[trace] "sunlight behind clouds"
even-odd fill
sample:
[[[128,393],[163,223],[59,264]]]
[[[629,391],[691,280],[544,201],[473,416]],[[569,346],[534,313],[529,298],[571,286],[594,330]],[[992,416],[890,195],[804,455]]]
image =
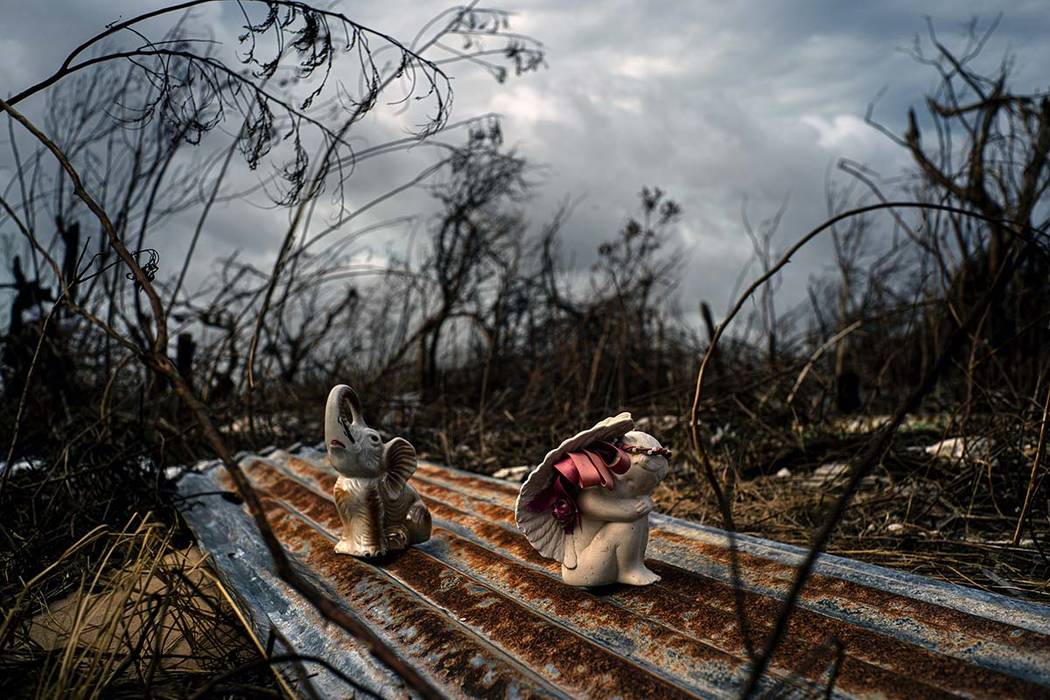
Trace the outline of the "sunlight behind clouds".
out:
[[[924,15],[930,15],[947,43],[955,45],[974,14],[986,23],[1002,10],[1004,18],[985,51],[989,65],[997,63],[1008,48],[1017,56],[1020,89],[1046,79],[1042,68],[1050,59],[1050,13],[1037,11],[1039,4],[936,0],[869,3],[672,0],[655,5],[634,0],[587,1],[521,0],[493,5],[510,11],[510,30],[537,37],[545,46],[547,69],[499,83],[477,66],[453,65],[454,121],[490,112],[502,113],[505,143],[538,167],[531,178],[537,184],[526,211],[534,228],[543,225],[566,200],[582,202],[564,227],[566,260],[583,270],[593,263],[598,249],[636,209],[641,186],[659,186],[683,208],[679,239],[696,250],[680,289],[684,307],[693,308],[698,297],[720,306],[751,253],[740,215],[744,199],[754,220],[768,216],[789,200],[776,245],[780,249],[826,217],[825,178],[840,157],[860,161],[889,177],[909,164],[903,151],[863,121],[869,103],[884,91],[873,116],[893,132],[903,132],[908,106],[921,107],[936,76],[901,50],[926,31]],[[133,9],[133,0],[82,0],[76,3],[6,3],[20,22],[0,24],[0,46],[8,60],[0,68],[0,90],[9,93],[59,65],[66,49]],[[285,218],[270,210],[223,218],[202,244],[202,255],[213,257],[250,244],[262,260],[287,224]],[[336,0],[334,8],[393,36],[410,37],[429,19],[450,6],[441,0],[392,0],[357,3]],[[433,150],[419,146],[409,153],[363,162],[351,182],[353,202],[365,202],[406,181],[432,161]],[[352,136],[357,147],[407,135],[426,117],[418,111],[383,105]],[[809,278],[825,268],[829,251],[820,240],[796,257],[782,287],[785,298],[804,299]],[[360,224],[408,214],[428,215],[432,201],[423,186],[412,188],[362,219]],[[216,39],[235,47],[238,22],[234,6],[226,6],[225,14],[203,16],[216,27]],[[377,252],[411,238],[410,232],[391,229],[368,242]],[[462,142],[463,132],[441,135],[449,143]],[[354,81],[356,76],[335,74],[334,81]],[[18,27],[38,27],[31,37]]]
[[[885,138],[859,117],[852,114],[838,114],[828,118],[813,114],[803,114],[800,121],[817,132],[817,144],[822,148],[835,151],[846,149],[865,151],[872,151],[885,144]]]
[[[677,75],[686,69],[686,65],[681,61],[667,56],[651,55],[637,55],[627,57],[619,61],[613,68],[613,74],[636,79],[651,79],[660,77]]]
[[[534,88],[520,82],[507,89],[496,93],[491,99],[491,110],[509,118],[520,121],[532,126],[536,126],[544,123],[565,125],[575,121],[575,115],[560,104],[556,96],[539,92]]]

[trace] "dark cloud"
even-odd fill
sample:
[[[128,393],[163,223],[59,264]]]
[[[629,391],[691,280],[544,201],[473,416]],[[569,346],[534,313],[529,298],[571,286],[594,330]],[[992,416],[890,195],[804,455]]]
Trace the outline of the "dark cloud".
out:
[[[506,137],[521,153],[546,167],[527,214],[539,225],[567,198],[580,200],[566,228],[566,252],[581,268],[589,265],[599,242],[611,236],[633,209],[641,185],[659,185],[680,202],[685,212],[676,236],[689,261],[681,289],[683,305],[691,310],[701,298],[723,308],[738,274],[751,255],[739,212],[746,197],[753,221],[771,215],[787,200],[778,248],[825,218],[824,187],[828,166],[841,156],[864,162],[889,176],[908,166],[900,149],[862,122],[869,102],[881,93],[875,115],[890,128],[900,132],[908,105],[919,105],[937,76],[904,53],[931,16],[947,43],[956,43],[973,15],[989,21],[1002,11],[1002,23],[986,50],[987,64],[993,68],[1007,50],[1017,55],[1016,75],[1020,86],[1035,87],[1050,56],[1050,17],[1043,2],[893,1],[874,3],[685,0],[661,2],[525,0],[513,6],[513,28],[539,38],[547,46],[549,69],[501,84],[464,64],[455,68],[455,119],[494,110],[503,114]],[[8,94],[49,72],[68,48],[119,16],[141,11],[141,1],[24,2],[2,0],[0,90]],[[226,205],[215,214],[205,252],[214,256],[239,248],[261,263],[272,250],[288,220],[279,212]],[[358,20],[405,38],[447,4],[426,0],[335,4]],[[348,191],[351,203],[357,206],[410,176],[429,159],[423,152],[363,163]],[[828,248],[819,245],[799,256],[783,283],[785,303],[802,299],[808,278],[826,268]],[[387,108],[358,132],[368,143],[403,134],[410,122]],[[427,193],[415,190],[362,218],[362,223],[427,209]],[[238,18],[227,7],[202,11],[200,20],[213,23],[218,39],[232,42]],[[375,237],[368,250],[378,256],[404,232]]]

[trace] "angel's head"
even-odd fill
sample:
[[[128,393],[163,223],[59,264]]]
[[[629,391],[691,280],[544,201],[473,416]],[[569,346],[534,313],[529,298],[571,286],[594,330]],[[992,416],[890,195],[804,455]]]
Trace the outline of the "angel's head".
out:
[[[325,418],[325,438],[329,459],[333,468],[344,476],[354,478],[372,478],[381,476],[384,470],[383,465],[384,446],[378,432],[367,426],[363,418],[360,400],[355,391],[347,385],[338,385],[332,389],[327,400]]]
[[[630,466],[625,472],[615,474],[614,491],[625,496],[636,497],[650,494],[669,471],[669,461],[670,451],[662,446],[655,437],[640,431],[629,431],[623,437],[617,445],[630,456]]]

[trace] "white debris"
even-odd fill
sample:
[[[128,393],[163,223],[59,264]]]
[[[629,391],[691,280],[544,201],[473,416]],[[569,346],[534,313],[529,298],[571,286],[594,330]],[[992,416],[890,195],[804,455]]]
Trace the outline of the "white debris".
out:
[[[841,432],[849,434],[861,434],[873,432],[887,425],[891,420],[891,415],[866,415],[864,416],[855,416],[838,419],[834,424]],[[934,429],[944,423],[944,417],[936,415],[908,415],[903,422],[898,430],[904,431],[925,430]]]
[[[640,431],[647,432],[651,434],[666,433],[678,426],[679,420],[678,416],[672,415],[665,415],[661,416],[644,416],[635,420],[635,429]]]
[[[993,455],[993,442],[989,438],[979,437],[954,437],[936,443],[925,448],[925,453],[936,458],[955,462],[966,461],[994,465],[998,462]]]
[[[235,419],[223,427],[225,431],[232,434],[239,434],[247,432],[249,427],[249,421],[248,417],[241,417]]]
[[[774,477],[778,479],[785,479],[790,478],[792,474],[790,470],[785,467],[781,469],[775,473]]]
[[[971,536],[970,538],[966,538],[966,541],[981,542],[979,543],[986,544],[1004,546],[1034,547],[1035,543],[1032,538],[1021,538],[1015,545],[1012,539],[983,539]]]
[[[726,439],[734,437],[735,435],[731,429],[730,423],[722,426],[718,426],[715,432],[710,439],[710,443],[712,446],[716,446]]]
[[[802,482],[804,486],[812,488],[831,487],[840,487],[845,486],[850,477],[852,467],[846,462],[830,462],[820,466]],[[873,474],[869,474],[861,480],[861,487],[869,487],[877,483],[885,481],[884,477]]]
[[[874,415],[870,416],[861,416],[846,418],[841,420],[838,427],[842,432],[850,434],[865,433],[872,432],[889,423],[891,417],[887,415]]]
[[[530,470],[530,466],[525,465],[499,469],[493,475],[494,478],[519,482],[527,475]]]
[[[806,479],[805,484],[812,487],[818,487],[837,482],[844,483],[849,471],[849,464],[842,462],[832,462],[820,466]]]
[[[30,460],[21,459],[12,463],[9,469],[7,463],[0,461],[0,476],[6,472],[9,471],[12,476],[19,473],[33,469],[39,468],[43,466],[44,462],[38,459]]]
[[[890,524],[886,527],[887,532],[893,533],[897,533],[903,531],[905,527],[902,523],[896,522]]]

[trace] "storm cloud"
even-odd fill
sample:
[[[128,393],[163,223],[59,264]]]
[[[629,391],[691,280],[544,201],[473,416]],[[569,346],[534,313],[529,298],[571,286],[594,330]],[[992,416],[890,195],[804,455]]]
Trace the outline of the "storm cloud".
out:
[[[887,178],[903,172],[909,163],[899,148],[863,121],[869,105],[875,98],[874,116],[889,129],[900,132],[909,106],[920,106],[938,77],[906,53],[916,35],[925,35],[927,15],[947,43],[958,42],[972,18],[1001,21],[983,56],[991,68],[1009,51],[1016,55],[1015,78],[1019,88],[1045,87],[1045,66],[1050,65],[1050,16],[1043,2],[793,2],[639,1],[565,2],[553,0],[521,0],[501,6],[513,12],[511,28],[539,39],[546,47],[548,68],[501,83],[464,63],[454,67],[455,120],[488,112],[501,113],[506,142],[536,165],[534,197],[521,206],[534,225],[541,225],[568,199],[578,203],[564,229],[567,259],[583,270],[592,263],[599,242],[610,238],[634,209],[642,185],[658,185],[683,206],[683,216],[674,234],[688,261],[680,289],[682,307],[690,311],[702,299],[724,309],[736,279],[753,254],[740,217],[745,200],[752,220],[765,218],[788,202],[776,245],[780,249],[826,217],[825,184],[830,166],[843,157],[865,163]],[[147,10],[154,3],[108,0],[22,2],[0,0],[0,91],[9,95],[50,73],[70,48],[112,21]],[[213,218],[203,253],[214,258],[238,249],[261,261],[273,253],[287,220],[275,211],[226,204]],[[409,37],[445,3],[403,0],[368,3],[334,3],[335,8],[393,36]],[[407,179],[425,156],[418,154],[371,162],[351,181],[350,199],[358,204]],[[818,245],[800,255],[785,276],[782,290],[788,304],[803,298],[808,280],[828,268],[827,247]],[[233,41],[240,21],[233,3],[201,9],[196,19],[213,27],[218,41]],[[391,201],[369,220],[427,211],[427,192],[417,189]],[[363,143],[400,134],[398,121],[380,116],[362,131]],[[377,255],[409,236],[407,229],[380,234],[362,250]],[[10,153],[0,150],[0,172],[11,173]],[[177,229],[160,244],[180,248]],[[29,110],[44,108],[36,97]]]

